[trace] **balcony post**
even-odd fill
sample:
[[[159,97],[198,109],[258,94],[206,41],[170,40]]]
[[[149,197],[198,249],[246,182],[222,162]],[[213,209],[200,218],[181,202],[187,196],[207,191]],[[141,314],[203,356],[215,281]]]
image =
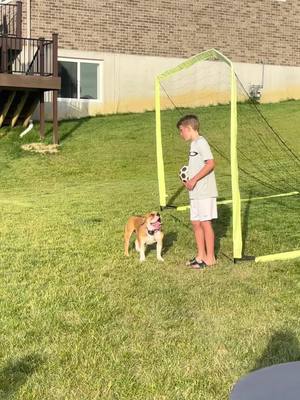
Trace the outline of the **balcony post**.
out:
[[[44,42],[45,38],[42,37],[38,39],[39,62],[38,65],[38,71],[37,71],[40,76],[44,76],[45,57],[44,46]]]
[[[17,1],[17,5],[16,20],[16,36],[18,37],[22,37],[22,3],[21,1]]]
[[[44,95],[44,91],[40,91],[40,128],[40,139],[43,141],[45,138],[45,112]]]
[[[53,97],[52,101],[53,107],[53,141],[54,145],[59,143],[58,121],[58,106],[57,102],[58,96],[58,90],[53,90]],[[53,46],[52,62],[53,68],[53,77],[57,77],[58,75],[58,36],[57,32],[52,34]]]
[[[7,40],[8,42],[8,38],[7,36],[3,36],[2,38],[2,42],[1,53],[2,51],[1,58],[1,73],[7,73],[8,71],[8,45]]]
[[[44,91],[40,91],[40,139],[43,141],[45,138],[45,108],[44,95]],[[38,71],[37,71],[40,76],[44,76],[44,66],[45,62],[44,53],[44,40],[45,40],[42,36],[38,41],[38,53],[39,57],[38,62]]]

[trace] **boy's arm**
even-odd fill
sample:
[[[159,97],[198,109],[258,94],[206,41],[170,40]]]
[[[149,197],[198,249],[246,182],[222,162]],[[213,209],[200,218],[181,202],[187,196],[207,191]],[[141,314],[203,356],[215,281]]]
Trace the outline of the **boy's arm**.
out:
[[[205,161],[205,165],[202,168],[193,178],[189,180],[185,183],[184,184],[188,190],[192,190],[195,186],[197,182],[207,175],[212,171],[213,171],[215,167],[215,163],[214,159],[210,159]]]

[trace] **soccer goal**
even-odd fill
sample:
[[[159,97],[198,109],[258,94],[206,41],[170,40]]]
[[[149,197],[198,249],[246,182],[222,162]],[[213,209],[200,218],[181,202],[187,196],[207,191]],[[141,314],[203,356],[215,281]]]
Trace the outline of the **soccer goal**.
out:
[[[210,49],[194,56],[158,75],[155,80],[156,143],[159,198],[161,209],[172,208],[181,211],[187,209],[187,194],[178,178],[178,171],[187,161],[188,148],[179,136],[175,125],[181,116],[187,114],[196,114],[200,120],[201,132],[208,140],[217,161],[217,179],[219,194],[218,204],[231,206],[233,257],[234,261],[245,258],[245,230],[242,225],[242,219],[247,211],[247,206],[242,217],[242,204],[267,199],[299,196],[299,171],[300,161],[297,155],[282,137],[274,130],[256,102],[251,99],[239,78],[231,61],[216,49]],[[267,261],[300,257],[300,250],[293,250],[266,255],[253,255],[254,261]],[[251,255],[255,251],[251,249]]]

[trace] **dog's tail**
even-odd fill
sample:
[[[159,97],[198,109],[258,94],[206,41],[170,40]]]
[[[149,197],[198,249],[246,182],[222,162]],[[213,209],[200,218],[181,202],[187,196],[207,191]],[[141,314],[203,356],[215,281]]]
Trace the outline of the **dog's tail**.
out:
[[[126,256],[129,256],[129,245],[131,236],[135,229],[133,225],[134,224],[127,223],[125,227],[124,238],[124,252]]]

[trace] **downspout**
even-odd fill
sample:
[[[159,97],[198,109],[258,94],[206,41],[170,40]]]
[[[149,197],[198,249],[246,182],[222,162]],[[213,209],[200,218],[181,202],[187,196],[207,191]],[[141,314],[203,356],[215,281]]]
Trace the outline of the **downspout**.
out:
[[[26,7],[26,13],[27,17],[26,26],[26,36],[27,38],[31,38],[31,0],[27,0]]]
[[[21,133],[19,136],[21,138],[31,131],[33,129],[34,125],[33,126],[33,121],[30,121],[30,123],[28,127],[22,132]]]
[[[26,26],[26,36],[27,38],[31,38],[31,0],[27,0],[26,7],[26,13],[27,17]],[[20,138],[21,138],[31,131],[33,129],[34,125],[33,126],[33,121],[30,121],[30,123],[28,127],[20,134]]]

